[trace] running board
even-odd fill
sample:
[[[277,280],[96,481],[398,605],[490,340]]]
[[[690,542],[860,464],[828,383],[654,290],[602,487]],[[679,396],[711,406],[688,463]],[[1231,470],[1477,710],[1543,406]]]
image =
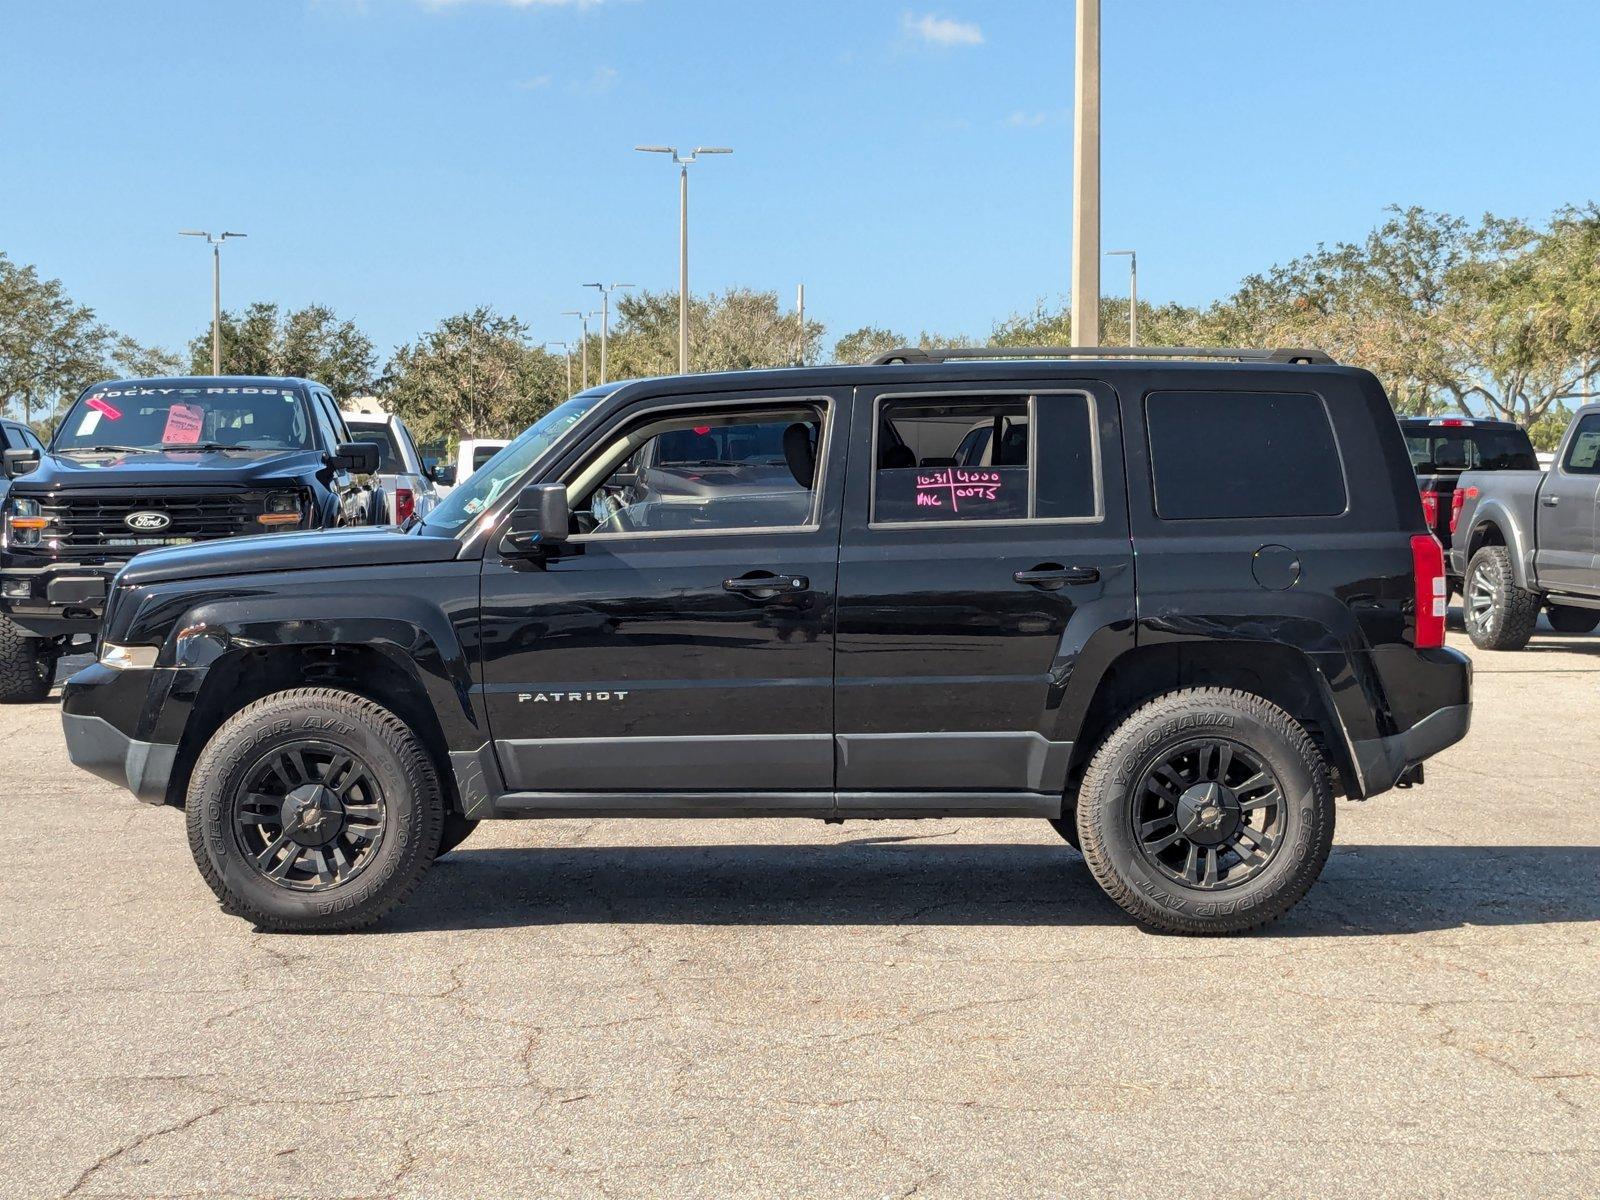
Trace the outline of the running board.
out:
[[[484,816],[511,818],[638,817],[684,818],[801,817],[829,820],[953,817],[1061,817],[1062,797],[1058,794],[1018,792],[810,792],[508,792],[493,798]]]

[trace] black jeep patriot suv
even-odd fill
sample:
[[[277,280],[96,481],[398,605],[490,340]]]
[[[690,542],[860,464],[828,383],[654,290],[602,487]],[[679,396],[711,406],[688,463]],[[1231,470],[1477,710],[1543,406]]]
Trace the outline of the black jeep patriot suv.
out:
[[[0,702],[43,700],[54,678],[56,660],[76,644],[93,641],[110,578],[132,556],[149,549],[274,530],[323,528],[387,520],[386,501],[376,491],[377,447],[353,441],[327,388],[304,379],[243,377],[187,378],[106,381],[86,389],[61,420],[47,451],[35,443],[5,451],[5,473],[12,481],[0,524]]]
[[[1336,792],[1358,799],[1422,780],[1421,762],[1468,731],[1469,662],[1444,646],[1444,575],[1397,424],[1378,381],[1315,352],[1168,351],[899,351],[874,365],[689,376],[614,384],[575,395],[520,436],[417,526],[246,539],[143,554],[119,573],[109,598],[99,660],[66,685],[63,717],[72,760],[151,801],[185,805],[193,858],[226,909],[271,930],[343,930],[367,924],[397,903],[482,817],[1044,817],[1083,852],[1097,881],[1133,917],[1160,930],[1208,934],[1248,929],[1285,913],[1314,882],[1331,847]]]

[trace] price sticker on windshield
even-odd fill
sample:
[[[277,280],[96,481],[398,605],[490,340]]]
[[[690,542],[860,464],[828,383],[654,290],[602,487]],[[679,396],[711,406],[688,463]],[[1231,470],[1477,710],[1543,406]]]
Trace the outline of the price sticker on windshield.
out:
[[[197,406],[182,404],[173,404],[169,410],[168,417],[161,440],[165,444],[195,444],[199,442],[204,422],[204,410]]]

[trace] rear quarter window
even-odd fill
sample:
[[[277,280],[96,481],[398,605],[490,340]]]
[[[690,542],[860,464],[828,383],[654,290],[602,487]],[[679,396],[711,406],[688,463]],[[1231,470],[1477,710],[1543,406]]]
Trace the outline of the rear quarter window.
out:
[[[1175,520],[1329,516],[1344,513],[1348,503],[1344,469],[1326,405],[1318,395],[1298,393],[1227,391],[1173,391],[1148,394],[1145,403],[1156,511],[1162,519]]]

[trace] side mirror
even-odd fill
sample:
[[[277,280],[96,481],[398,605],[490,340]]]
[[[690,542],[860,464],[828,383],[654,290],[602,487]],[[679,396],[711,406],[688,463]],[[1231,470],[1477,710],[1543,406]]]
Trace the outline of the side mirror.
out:
[[[42,456],[38,451],[30,448],[6,449],[3,454],[3,467],[5,476],[11,480],[29,473],[38,467]]]
[[[528,485],[520,494],[502,536],[500,550],[505,555],[525,555],[537,551],[540,547],[565,541],[570,534],[572,516],[565,485],[557,483]]]
[[[435,483],[446,486],[453,486],[456,481],[456,469],[454,465],[447,464],[443,465],[435,465],[431,477]]]
[[[333,465],[345,468],[355,474],[373,474],[377,472],[380,460],[379,446],[370,442],[353,441],[339,444],[331,460]]]

